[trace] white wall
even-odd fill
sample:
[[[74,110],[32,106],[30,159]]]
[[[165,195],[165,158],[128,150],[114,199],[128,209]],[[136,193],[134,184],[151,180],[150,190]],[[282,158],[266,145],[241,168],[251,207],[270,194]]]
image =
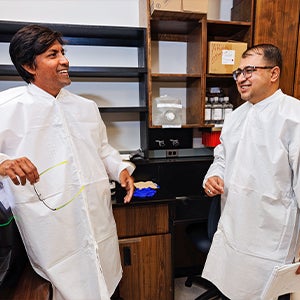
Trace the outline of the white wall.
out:
[[[0,20],[32,21],[56,23],[84,24],[107,25],[139,26],[138,0],[0,0]]]
[[[231,18],[231,8],[233,4],[233,0],[208,0],[208,11],[207,18],[210,20],[228,20],[228,22]]]

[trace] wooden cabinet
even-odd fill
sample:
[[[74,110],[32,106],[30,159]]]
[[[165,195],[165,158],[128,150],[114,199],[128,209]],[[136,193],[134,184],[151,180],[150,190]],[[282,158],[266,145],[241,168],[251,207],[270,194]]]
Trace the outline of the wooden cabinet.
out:
[[[176,97],[177,90],[183,88],[185,92],[182,100],[185,113],[185,119],[182,127],[199,127],[203,122],[203,108],[201,104],[201,97],[204,86],[204,79],[203,75],[206,66],[204,58],[205,57],[206,35],[206,26],[205,22],[206,16],[201,14],[175,12],[156,11],[150,16],[148,41],[149,51],[148,69],[149,73],[149,91],[148,95],[149,117],[149,127],[154,127],[152,120],[152,109],[153,99],[162,95],[164,90],[168,90],[170,96]],[[186,49],[186,53],[182,54],[186,56],[185,67],[181,66],[181,62],[176,60],[181,56],[181,52],[174,55],[174,60],[169,61],[167,69],[161,70],[159,65],[163,62],[158,49],[163,42],[168,47],[176,47]],[[166,49],[167,54],[169,49]]]
[[[153,124],[152,112],[155,98],[163,95],[166,90],[170,91],[170,95],[176,98],[176,94],[179,88],[185,88],[185,94],[181,95],[184,109],[183,108],[184,121],[182,125],[183,128],[202,128],[211,126],[205,125],[204,114],[205,98],[207,88],[217,86],[223,89],[225,94],[229,96],[231,101],[235,107],[240,105],[241,101],[231,74],[221,75],[207,73],[208,41],[228,41],[233,40],[246,42],[248,46],[252,45],[252,36],[253,0],[247,2],[247,6],[243,6],[237,9],[233,9],[233,21],[207,20],[207,14],[164,11],[155,10],[150,15],[150,1],[147,0],[148,8],[148,63],[149,81],[148,86],[149,128],[156,128],[160,127]],[[158,69],[163,62],[164,58],[159,56],[156,44],[166,42],[171,45],[181,43],[185,45],[186,52],[182,54],[187,58],[185,62],[178,60],[168,61],[171,71]],[[185,65],[185,70],[174,71],[174,65],[180,64]],[[243,10],[246,8],[247,13]]]
[[[289,1],[256,0],[254,32],[254,43],[273,43],[281,49],[283,58],[283,67],[280,82],[280,86],[285,93],[300,98],[300,86],[299,77],[300,73],[299,58],[300,53],[298,39],[299,41],[299,24],[300,2],[299,0]]]
[[[121,258],[123,269],[123,276],[119,286],[120,297],[125,300],[147,300],[160,299],[169,300],[173,299],[173,292],[171,240],[171,234],[169,228],[169,208],[168,204],[151,204],[149,205],[127,205],[115,206],[113,210],[118,232]]]

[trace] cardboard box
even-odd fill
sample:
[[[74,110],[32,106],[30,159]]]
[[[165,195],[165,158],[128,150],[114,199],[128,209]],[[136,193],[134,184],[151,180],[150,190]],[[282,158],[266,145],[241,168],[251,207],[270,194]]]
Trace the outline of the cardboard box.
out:
[[[208,10],[208,0],[151,0],[150,4],[150,8],[151,14],[156,10],[165,11],[169,11],[188,12],[193,12],[206,14]]]
[[[151,14],[155,11],[153,10],[168,11],[181,11],[181,0],[151,0],[150,5]]]
[[[208,44],[208,73],[213,74],[230,74],[239,67],[241,56],[243,52],[247,49],[247,43],[241,42],[227,42],[209,41]]]
[[[182,11],[187,12],[195,12],[200,13],[207,14],[208,10],[208,0],[181,0],[181,7]]]

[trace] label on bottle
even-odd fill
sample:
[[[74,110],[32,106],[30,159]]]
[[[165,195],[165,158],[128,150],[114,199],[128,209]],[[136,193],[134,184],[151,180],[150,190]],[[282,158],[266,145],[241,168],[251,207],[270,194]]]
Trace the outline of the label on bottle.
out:
[[[224,121],[225,119],[228,115],[232,113],[233,109],[231,108],[225,108],[224,111]]]
[[[214,108],[212,111],[212,119],[214,122],[217,121],[221,121],[222,119],[222,108]]]

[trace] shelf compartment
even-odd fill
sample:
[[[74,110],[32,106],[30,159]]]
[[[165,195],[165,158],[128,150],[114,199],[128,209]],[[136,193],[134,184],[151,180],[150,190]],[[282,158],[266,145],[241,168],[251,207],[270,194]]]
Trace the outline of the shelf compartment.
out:
[[[202,121],[203,123],[202,117],[203,113],[202,110],[201,93],[201,89],[202,81],[200,77],[190,77],[185,74],[181,77],[177,75],[173,76],[168,76],[160,78],[160,80],[153,80],[151,99],[149,106],[149,128],[161,128],[161,126],[156,126],[152,124],[152,110],[153,104],[152,102],[154,98],[164,95],[168,95],[175,98],[180,99],[183,106],[183,123],[182,128],[192,128],[201,127]]]
[[[232,75],[228,74],[229,75],[223,74],[225,75],[207,75],[206,78],[206,86],[209,87],[219,87],[223,89],[225,93],[225,95],[229,96],[230,101],[234,106],[235,108],[242,104],[244,102],[241,98],[236,86],[236,83],[233,78]]]
[[[184,12],[168,11],[164,11],[154,10],[150,18],[151,21],[157,21],[164,20],[162,21],[171,20],[176,20],[188,22],[201,20],[202,18],[206,17],[206,14],[193,12]]]
[[[208,41],[226,41],[230,40],[243,41],[248,43],[248,45],[250,44],[252,32],[251,27],[251,22],[230,21],[208,20],[207,23],[207,37]]]

